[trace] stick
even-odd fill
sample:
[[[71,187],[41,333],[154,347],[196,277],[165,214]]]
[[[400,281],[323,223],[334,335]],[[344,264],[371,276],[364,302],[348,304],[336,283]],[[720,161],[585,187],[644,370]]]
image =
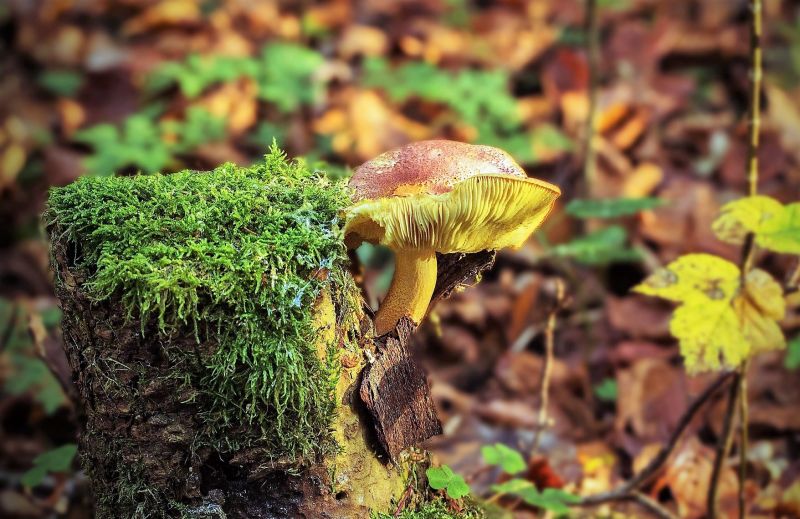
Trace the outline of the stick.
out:
[[[747,370],[748,372],[749,361],[745,360],[742,365],[739,380],[740,428],[740,452],[739,483],[738,492],[739,514],[740,519],[746,519],[747,515],[746,498],[744,490],[747,475],[748,431],[749,424],[748,417]]]
[[[531,457],[538,450],[542,433],[544,429],[548,426],[549,420],[547,411],[549,402],[549,389],[552,372],[553,359],[554,355],[554,333],[557,322],[557,315],[562,306],[564,298],[565,290],[563,281],[558,277],[556,280],[556,300],[548,316],[547,325],[545,332],[545,363],[543,369],[540,386],[540,393],[537,423],[537,427],[531,450]]]
[[[630,497],[631,500],[637,503],[660,519],[677,519],[676,516],[653,499],[639,492],[634,492]]]
[[[631,495],[651,480],[660,470],[675,448],[681,436],[701,408],[708,402],[715,392],[723,386],[735,373],[724,373],[708,386],[690,405],[682,416],[677,427],[673,432],[667,443],[651,461],[648,465],[632,478],[614,490],[583,497],[577,505],[582,506],[596,505],[611,501],[631,499]]]
[[[717,512],[717,497],[718,485],[722,467],[725,459],[731,447],[733,430],[732,425],[737,405],[740,387],[739,381],[740,373],[736,372],[729,391],[728,402],[722,429],[720,437],[717,444],[714,463],[709,484],[709,491],[707,499],[707,519],[715,519]]]

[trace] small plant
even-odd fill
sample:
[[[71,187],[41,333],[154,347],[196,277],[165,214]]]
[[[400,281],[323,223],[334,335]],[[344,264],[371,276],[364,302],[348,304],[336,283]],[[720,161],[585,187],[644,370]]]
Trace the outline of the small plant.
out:
[[[430,486],[435,490],[444,490],[447,496],[452,499],[460,499],[466,496],[470,493],[470,488],[461,475],[457,474],[447,465],[443,465],[439,467],[431,467],[426,470],[426,474]]]
[[[77,444],[67,444],[43,453],[37,456],[34,460],[34,466],[23,475],[21,480],[22,484],[29,488],[34,487],[40,484],[49,473],[62,473],[69,470],[77,453]]]
[[[558,514],[568,513],[568,505],[581,501],[578,496],[557,488],[546,488],[540,491],[534,484],[526,479],[515,477],[491,487],[494,494],[488,501],[495,501],[504,495],[511,495],[521,499],[527,504]],[[524,471],[527,467],[525,460],[519,452],[499,443],[489,446],[483,446],[482,451],[484,462],[488,465],[498,466],[506,475],[514,476]]]
[[[86,158],[86,166],[92,176],[109,176],[126,167],[133,167],[143,173],[154,173],[164,170],[175,162],[176,155],[189,152],[207,142],[222,138],[225,134],[224,122],[198,107],[190,107],[187,111],[185,121],[158,121],[154,115],[146,112],[134,114],[125,119],[120,126],[104,123],[76,132],[74,140],[91,146],[94,152]]]
[[[641,260],[641,255],[637,250],[629,248],[626,244],[628,237],[627,231],[622,226],[613,225],[590,233],[566,243],[553,246],[549,253],[553,256],[573,259],[578,262],[587,265],[604,265],[615,262],[633,262]]]
[[[486,501],[491,503],[506,495],[517,497],[529,505],[560,514],[568,513],[569,505],[580,502],[580,497],[563,490],[555,488],[546,488],[540,491],[533,483],[523,478],[515,477],[501,483],[492,485],[491,489],[495,493]],[[501,443],[481,447],[481,452],[485,463],[490,466],[498,466],[505,475],[513,476],[522,472],[528,467],[521,453]],[[430,486],[436,490],[445,490],[446,495],[452,499],[460,499],[470,494],[470,488],[462,476],[455,473],[447,464],[439,467],[431,467],[426,472]]]
[[[655,273],[634,289],[638,292],[663,298],[679,303],[670,324],[670,330],[679,341],[688,371],[692,373],[737,368],[743,362],[759,352],[785,348],[785,339],[777,321],[783,318],[785,311],[785,302],[782,288],[768,272],[758,269],[742,269],[730,261],[708,254],[689,254],[679,258]],[[785,206],[767,196],[751,196],[731,202],[723,207],[720,215],[713,224],[713,229],[720,240],[742,245],[751,233],[754,245],[780,253],[800,254],[800,202]]]
[[[787,351],[784,362],[786,369],[794,371],[800,368],[800,335],[788,343],[787,347]]]
[[[598,385],[594,386],[593,390],[596,397],[601,400],[607,402],[616,402],[618,395],[618,385],[616,380],[612,378],[605,378]]]
[[[586,265],[604,265],[615,262],[636,262],[642,258],[638,250],[627,245],[629,232],[621,225],[611,225],[574,239],[569,242],[553,246],[548,253],[556,257],[569,258]],[[664,205],[664,200],[653,197],[637,198],[579,199],[572,200],[565,208],[567,214],[580,219],[614,219],[634,215],[639,212],[656,208]]]
[[[493,445],[486,445],[481,448],[481,453],[486,464],[499,466],[506,474],[515,474],[524,470],[527,465],[523,457],[519,452],[500,443],[496,443]]]
[[[303,105],[311,104],[318,100],[323,86],[319,80],[315,79],[314,74],[325,60],[318,52],[303,46],[287,43],[271,43],[264,47],[259,57],[202,56],[190,55],[185,62],[169,62],[157,69],[148,80],[148,91],[155,92],[162,90],[176,83],[183,95],[190,99],[194,99],[211,87],[220,83],[234,81],[243,77],[252,78],[259,86],[258,97],[273,104],[283,113],[291,113]]]
[[[639,198],[619,198],[597,199],[574,199],[567,204],[565,209],[568,214],[577,218],[585,219],[592,218],[615,218],[632,215],[642,211],[649,210],[663,206],[665,202],[661,199],[656,197],[643,197]]]
[[[571,141],[553,126],[545,125],[535,129],[530,133],[524,129],[518,114],[516,101],[510,91],[508,73],[502,70],[461,70],[455,73],[444,71],[424,62],[408,63],[393,69],[384,59],[375,58],[365,61],[364,85],[383,89],[394,101],[402,102],[414,97],[443,104],[450,108],[459,121],[473,128],[477,134],[475,143],[500,147],[522,162],[535,162],[537,148],[553,151],[569,150],[572,146]]]
[[[56,308],[42,310],[38,313],[0,297],[0,337],[4,338],[4,343],[0,345],[3,352],[0,356],[0,363],[4,360],[8,370],[5,376],[5,383],[3,389],[12,395],[31,394],[36,402],[41,405],[45,413],[50,415],[65,403],[65,396],[59,383],[43,360],[35,354],[38,348],[34,337],[28,328],[30,323],[34,323],[43,335],[57,326],[60,320],[60,311]]]

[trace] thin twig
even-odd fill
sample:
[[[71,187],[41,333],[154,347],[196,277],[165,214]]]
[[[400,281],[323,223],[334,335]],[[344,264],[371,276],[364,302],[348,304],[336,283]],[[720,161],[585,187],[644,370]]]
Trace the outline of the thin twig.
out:
[[[749,196],[755,196],[758,191],[758,180],[759,176],[758,155],[760,136],[760,119],[762,79],[762,0],[750,0],[751,17],[750,32],[751,74],[749,120],[747,179]],[[748,432],[748,408],[747,379],[748,361],[744,360],[739,370],[736,398],[731,397],[729,412],[726,416],[726,425],[730,427],[734,410],[730,409],[738,401],[740,413],[740,443],[739,447],[740,463],[738,490],[739,518],[745,519],[747,515],[745,489],[747,470]],[[752,266],[755,254],[755,238],[751,232],[746,238],[743,248],[741,266],[741,287],[745,287],[746,277]],[[716,511],[716,496],[719,474],[732,439],[729,429],[722,454],[717,462],[720,466],[715,465],[716,472],[712,481],[714,485],[710,488],[709,503],[709,518],[714,519]]]
[[[588,71],[589,90],[588,95],[588,111],[586,121],[584,144],[584,178],[586,185],[586,196],[591,197],[595,191],[597,179],[595,139],[597,114],[597,98],[599,67],[599,33],[597,19],[597,11],[596,0],[586,0],[585,30],[587,39]]]
[[[734,379],[729,390],[728,403],[721,433],[717,444],[714,463],[710,479],[707,500],[707,519],[715,519],[717,512],[717,497],[718,485],[721,473],[722,467],[731,447],[733,435],[732,436],[733,429],[732,425],[737,406],[737,401],[739,396],[740,386],[739,379],[741,374],[737,371],[734,375]]]
[[[552,369],[554,354],[554,334],[557,322],[557,315],[563,304],[565,293],[565,289],[563,281],[558,277],[556,280],[556,299],[550,312],[549,312],[545,334],[545,360],[540,385],[540,395],[536,430],[531,449],[531,457],[535,454],[539,447],[541,436],[543,431],[549,424],[548,410],[549,398],[549,389],[552,373]]]
[[[749,196],[757,195],[758,179],[759,171],[757,154],[759,145],[760,133],[760,108],[762,77],[762,50],[761,46],[762,26],[762,0],[750,0],[751,16],[750,46],[751,54],[751,83],[750,114],[748,160],[748,174]]]
[[[742,363],[739,382],[740,428],[740,448],[739,452],[740,456],[738,499],[739,505],[739,519],[746,519],[747,515],[747,509],[744,488],[747,475],[748,433],[749,424],[748,415],[747,372],[750,361],[746,360]]]
[[[724,385],[726,381],[734,375],[733,373],[723,373],[712,383],[694,400],[683,414],[676,428],[673,432],[667,443],[651,461],[648,465],[633,477],[614,490],[583,497],[578,505],[583,506],[598,505],[606,502],[629,499],[632,494],[649,482],[658,473],[673,451],[683,433],[706,402]]]
[[[639,492],[635,492],[630,495],[630,499],[638,504],[660,519],[677,519],[677,517],[653,499]]]
[[[413,491],[413,484],[409,484],[398,502],[397,506],[393,515],[394,519],[400,516],[407,505]]]

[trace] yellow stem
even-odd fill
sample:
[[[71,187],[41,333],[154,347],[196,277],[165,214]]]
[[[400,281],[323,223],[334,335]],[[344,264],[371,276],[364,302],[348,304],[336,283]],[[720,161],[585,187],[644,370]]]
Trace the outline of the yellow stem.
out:
[[[391,286],[376,315],[375,324],[377,335],[382,335],[391,331],[402,317],[408,317],[417,324],[424,318],[434,290],[437,274],[437,264],[435,252],[429,249],[421,250],[400,250],[395,252],[395,270]]]

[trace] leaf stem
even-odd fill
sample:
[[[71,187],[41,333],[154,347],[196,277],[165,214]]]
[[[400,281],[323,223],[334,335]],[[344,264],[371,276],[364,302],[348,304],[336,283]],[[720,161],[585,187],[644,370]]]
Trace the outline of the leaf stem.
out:
[[[749,119],[748,177],[749,195],[753,196],[757,194],[759,172],[757,155],[760,136],[760,106],[762,83],[762,49],[761,45],[762,27],[762,0],[750,0],[751,18],[750,44],[751,58],[751,83]]]
[[[762,61],[762,0],[750,0],[751,17],[750,32],[751,76],[749,116],[748,161],[747,167],[748,195],[753,196],[757,195],[759,174],[758,153],[760,137],[760,124],[761,96],[763,72]],[[739,518],[743,519],[747,517],[745,487],[747,468],[748,434],[748,409],[747,376],[749,362],[745,359],[739,368],[738,375],[736,397],[731,396],[726,421],[728,429],[723,447],[722,457],[718,455],[712,475],[714,486],[710,487],[709,500],[709,519],[714,519],[716,510],[716,490],[722,463],[732,440],[730,428],[735,405],[738,398],[740,417],[739,431],[740,435],[739,455],[740,460],[738,490]],[[746,277],[752,266],[755,254],[754,234],[749,233],[743,245],[741,271],[741,286],[744,290]]]

